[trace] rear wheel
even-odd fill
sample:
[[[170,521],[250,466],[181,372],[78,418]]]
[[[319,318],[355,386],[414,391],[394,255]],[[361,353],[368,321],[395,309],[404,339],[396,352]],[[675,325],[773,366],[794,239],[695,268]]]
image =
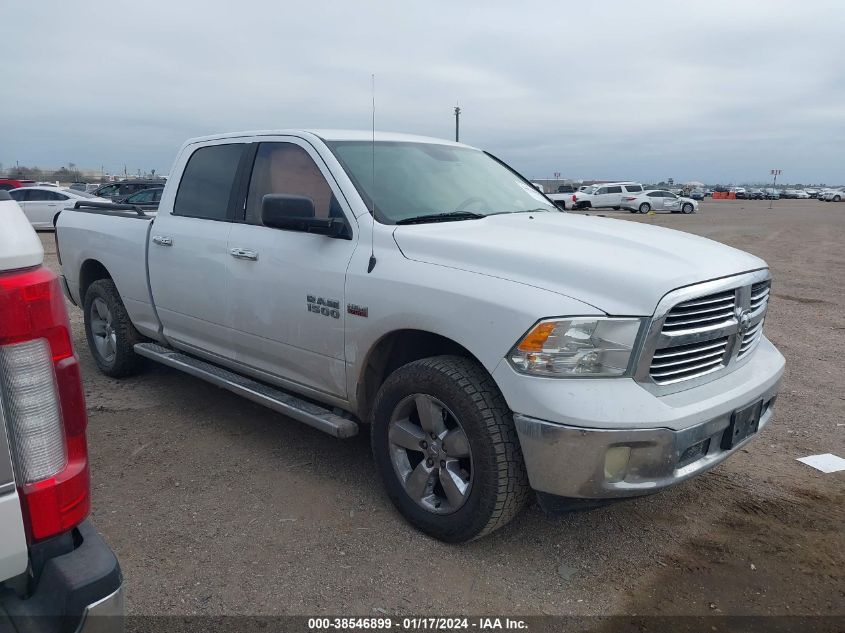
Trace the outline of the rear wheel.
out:
[[[444,542],[461,542],[475,539],[504,525],[516,515],[527,500],[529,489],[525,468],[511,414],[499,390],[487,372],[473,360],[454,356],[439,356],[408,363],[391,374],[379,390],[373,408],[371,429],[374,458],[389,497],[401,514],[416,528]]]
[[[612,208],[613,210],[617,210],[617,211],[621,209],[621,207],[619,206],[613,206]]]
[[[86,292],[83,306],[85,330],[89,348],[100,371],[110,377],[122,377],[136,373],[140,368],[143,359],[134,352],[134,345],[143,339],[133,325],[113,281],[109,279],[102,279],[92,283]]]
[[[836,202],[837,202],[841,201],[841,197],[838,195],[837,195],[833,197],[833,201]]]
[[[642,203],[639,207],[639,213],[643,214],[648,213],[651,209],[651,207],[649,203]]]

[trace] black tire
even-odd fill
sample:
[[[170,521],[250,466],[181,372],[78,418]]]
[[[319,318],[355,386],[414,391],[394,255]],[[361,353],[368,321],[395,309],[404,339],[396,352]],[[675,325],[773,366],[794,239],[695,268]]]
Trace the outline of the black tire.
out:
[[[628,209],[630,213],[634,214],[638,212],[636,209]]]
[[[621,209],[621,207],[619,206],[613,206],[612,209],[617,211]]]
[[[651,207],[649,203],[645,202],[640,205],[638,211],[642,214],[648,213],[651,209]]]
[[[688,203],[685,203],[682,207],[682,212],[686,214],[690,214],[694,212],[694,208],[692,204]]]
[[[478,538],[506,524],[522,509],[530,493],[526,470],[511,412],[498,388],[488,373],[473,360],[456,356],[438,356],[412,362],[399,368],[388,377],[377,394],[371,414],[371,442],[376,464],[389,497],[401,514],[416,528],[433,537],[446,542],[463,542]],[[457,417],[468,441],[472,460],[472,482],[462,506],[448,514],[438,514],[424,508],[408,494],[393,465],[389,429],[392,413],[405,401],[414,394],[435,397]]]
[[[132,375],[140,370],[143,359],[134,352],[134,345],[143,341],[142,337],[133,326],[115,285],[111,279],[101,279],[92,283],[86,291],[83,306],[86,338],[92,355],[99,370],[104,374],[111,377],[122,377]],[[110,330],[114,335],[114,354],[106,356],[98,349],[92,329],[94,318],[92,312],[97,299],[106,305],[111,317]]]
[[[837,195],[833,197],[833,201],[835,202],[839,202],[841,201],[841,197],[838,195]]]

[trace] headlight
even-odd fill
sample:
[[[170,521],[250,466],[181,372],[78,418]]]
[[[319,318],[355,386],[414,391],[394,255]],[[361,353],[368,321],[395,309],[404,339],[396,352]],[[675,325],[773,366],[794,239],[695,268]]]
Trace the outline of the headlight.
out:
[[[517,371],[528,374],[553,377],[601,377],[620,376],[627,373],[632,359],[632,352],[643,320],[635,318],[578,317],[574,318],[541,321],[524,336],[509,354],[509,361]]]

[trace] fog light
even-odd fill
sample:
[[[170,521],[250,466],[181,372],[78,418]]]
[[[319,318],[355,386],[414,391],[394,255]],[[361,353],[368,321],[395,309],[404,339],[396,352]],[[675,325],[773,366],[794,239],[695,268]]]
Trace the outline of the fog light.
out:
[[[625,476],[630,456],[631,449],[627,446],[616,446],[607,450],[605,457],[604,474],[606,481],[611,482],[621,481]]]

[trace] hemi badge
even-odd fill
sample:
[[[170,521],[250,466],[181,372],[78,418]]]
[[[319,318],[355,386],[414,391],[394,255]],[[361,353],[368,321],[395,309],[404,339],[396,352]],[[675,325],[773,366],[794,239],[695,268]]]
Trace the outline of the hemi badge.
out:
[[[355,304],[347,304],[347,312],[350,314],[366,318],[368,317],[368,307],[364,306],[360,306]]]

